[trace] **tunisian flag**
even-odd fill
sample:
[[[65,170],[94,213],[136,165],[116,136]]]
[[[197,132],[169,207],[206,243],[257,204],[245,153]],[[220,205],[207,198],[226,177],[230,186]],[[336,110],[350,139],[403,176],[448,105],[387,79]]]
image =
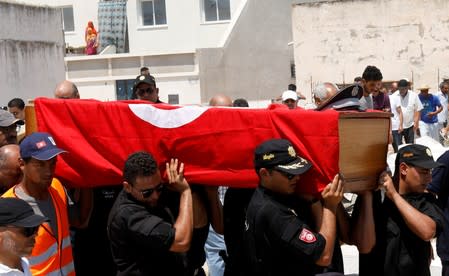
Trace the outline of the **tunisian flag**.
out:
[[[332,110],[320,112],[300,109],[290,110],[280,106],[264,109],[185,106],[174,106],[162,104],[149,104],[137,101],[100,102],[93,100],[68,100],[39,98],[34,101],[38,130],[51,133],[60,147],[70,153],[60,155],[56,170],[57,177],[70,185],[78,187],[94,187],[121,183],[124,163],[129,154],[141,150],[149,151],[160,164],[161,171],[165,171],[165,162],[171,158],[176,158],[185,163],[185,177],[191,183],[240,187],[255,187],[258,183],[258,178],[254,170],[253,157],[256,146],[266,140],[273,138],[286,138],[294,144],[298,154],[312,162],[313,167],[301,177],[299,189],[303,192],[315,193],[321,191],[339,170],[338,112]]]

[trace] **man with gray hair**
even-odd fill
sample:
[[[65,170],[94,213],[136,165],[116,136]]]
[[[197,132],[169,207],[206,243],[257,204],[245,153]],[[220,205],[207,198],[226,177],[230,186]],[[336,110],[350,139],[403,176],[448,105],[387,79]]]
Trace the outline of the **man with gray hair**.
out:
[[[319,83],[313,90],[313,96],[315,103],[317,107],[327,100],[333,96],[338,92],[338,87],[334,84],[329,82],[325,82],[323,83]]]

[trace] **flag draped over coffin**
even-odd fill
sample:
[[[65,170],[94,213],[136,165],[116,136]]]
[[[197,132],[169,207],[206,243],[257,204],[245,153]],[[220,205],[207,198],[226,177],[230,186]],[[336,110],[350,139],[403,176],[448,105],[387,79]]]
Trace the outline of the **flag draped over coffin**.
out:
[[[299,190],[314,193],[321,190],[333,177],[338,171],[339,150],[338,125],[338,113],[332,110],[320,112],[300,109],[290,110],[280,106],[267,109],[205,107],[195,106],[174,106],[162,104],[153,105],[135,101],[102,102],[93,100],[67,100],[39,98],[34,101],[38,130],[52,133],[58,145],[69,153],[60,155],[56,170],[57,177],[73,186],[82,187],[95,187],[121,183],[124,163],[129,154],[141,150],[149,151],[160,164],[161,171],[165,171],[165,162],[171,158],[176,158],[185,163],[185,176],[190,183],[239,187],[257,187],[258,179],[254,169],[253,156],[255,147],[263,141],[273,138],[286,138],[294,144],[298,154],[312,162],[313,168],[301,177]]]

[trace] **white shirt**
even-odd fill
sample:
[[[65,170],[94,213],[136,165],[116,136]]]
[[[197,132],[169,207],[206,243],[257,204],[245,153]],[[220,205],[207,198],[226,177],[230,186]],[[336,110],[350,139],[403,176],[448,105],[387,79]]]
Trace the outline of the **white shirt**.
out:
[[[399,105],[402,111],[403,117],[403,129],[411,128],[414,124],[414,113],[423,109],[421,102],[418,96],[414,91],[408,90],[407,94],[403,98],[398,91],[389,96],[390,100],[391,110],[394,116],[392,118],[392,130],[399,130],[399,115],[396,109]]]
[[[437,114],[438,116],[438,123],[444,123],[447,121],[448,111],[447,106],[448,108],[448,96],[447,94],[443,94],[440,90],[437,94],[438,98],[439,99],[443,109],[442,110],[441,112]]]
[[[9,267],[5,265],[0,263],[0,276],[30,276],[32,275],[30,271],[29,264],[28,260],[26,258],[22,257],[21,259],[21,263],[23,270],[23,272],[19,270],[14,268],[14,269]]]
[[[367,95],[369,96],[362,96],[359,100],[360,106],[366,109],[373,109],[373,103],[372,94]]]

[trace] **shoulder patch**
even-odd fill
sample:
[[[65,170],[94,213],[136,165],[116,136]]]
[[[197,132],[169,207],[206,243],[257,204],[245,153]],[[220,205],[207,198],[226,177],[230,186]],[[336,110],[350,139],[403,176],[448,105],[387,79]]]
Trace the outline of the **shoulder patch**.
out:
[[[314,234],[310,231],[305,228],[304,227],[299,236],[299,238],[300,240],[306,243],[314,243],[316,240],[316,238]]]

